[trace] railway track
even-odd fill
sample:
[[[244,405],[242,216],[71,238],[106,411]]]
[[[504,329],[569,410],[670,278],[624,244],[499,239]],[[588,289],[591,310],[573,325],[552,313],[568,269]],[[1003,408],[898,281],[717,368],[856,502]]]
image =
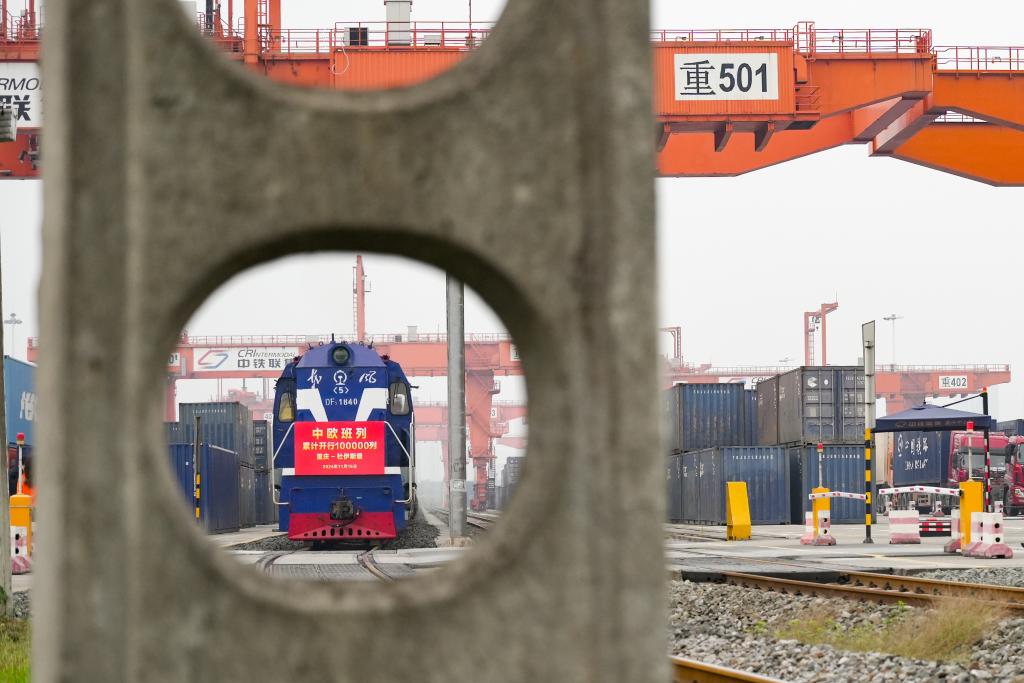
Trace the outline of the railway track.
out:
[[[373,576],[378,579],[385,582],[393,582],[395,579],[386,572],[376,561],[373,554],[379,547],[375,546],[360,553],[356,558],[358,564],[365,570]]]
[[[766,576],[741,572],[721,572],[726,583],[790,594],[810,595],[889,603],[901,602],[919,606],[932,606],[944,600],[955,599],[970,599],[978,604],[1001,608],[1013,612],[1024,612],[1024,588],[979,584],[841,569],[834,570],[825,565],[791,561],[744,557],[742,561],[772,566],[796,567],[836,573],[841,583],[825,583]],[[686,551],[703,556],[728,559],[737,558],[696,551]]]
[[[769,677],[679,657],[671,656],[670,660],[674,683],[726,683],[732,681],[739,681],[751,683],[783,683],[778,679]]]
[[[476,528],[484,530],[488,529],[497,521],[500,515],[493,513],[467,512],[467,524]],[[449,517],[449,511],[441,509],[435,509],[433,513],[442,518],[447,524]]]

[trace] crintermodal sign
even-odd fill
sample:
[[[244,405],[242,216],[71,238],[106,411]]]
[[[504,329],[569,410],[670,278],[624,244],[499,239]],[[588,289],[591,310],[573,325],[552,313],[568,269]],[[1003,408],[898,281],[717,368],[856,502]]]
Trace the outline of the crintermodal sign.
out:
[[[300,476],[341,475],[380,475],[385,473],[385,426],[382,421],[362,422],[298,422],[294,423],[295,473]]]
[[[0,62],[0,107],[12,108],[17,128],[40,128],[42,123],[43,109],[41,96],[42,92],[39,67],[37,63],[21,62]]]

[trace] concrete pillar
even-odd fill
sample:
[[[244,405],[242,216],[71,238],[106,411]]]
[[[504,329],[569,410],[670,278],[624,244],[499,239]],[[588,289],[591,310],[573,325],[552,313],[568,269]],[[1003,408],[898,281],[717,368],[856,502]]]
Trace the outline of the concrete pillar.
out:
[[[33,595],[35,683],[223,680],[494,681],[666,681],[663,534],[662,476],[657,388],[650,67],[647,3],[633,0],[514,0],[497,30],[472,57],[434,81],[394,93],[326,94],[256,81],[210,51],[172,0],[67,0],[49,5],[43,70],[48,106],[40,367],[39,550]],[[427,261],[470,285],[493,307],[516,337],[530,389],[530,466],[491,538],[456,564],[416,580],[381,585],[319,583],[287,588],[222,556],[194,528],[167,466],[163,429],[165,354],[178,338],[181,325],[215,287],[249,266],[315,248],[390,252]]]

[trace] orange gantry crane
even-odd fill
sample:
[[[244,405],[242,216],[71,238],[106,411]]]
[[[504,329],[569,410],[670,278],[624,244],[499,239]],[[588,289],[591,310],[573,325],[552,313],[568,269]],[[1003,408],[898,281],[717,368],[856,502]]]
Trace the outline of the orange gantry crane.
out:
[[[871,155],[891,157],[995,185],[1024,186],[1024,55],[1024,47],[937,46],[929,29],[822,29],[809,21],[786,29],[692,30],[658,30],[651,33],[654,70],[654,133],[658,149],[657,171],[662,176],[732,176],[846,144],[868,144]],[[214,11],[197,16],[197,25],[233,59],[281,83],[349,91],[411,86],[452,67],[485,42],[493,27],[488,24],[434,21],[340,22],[329,28],[291,29],[281,25],[281,0],[230,0],[207,3]],[[1,0],[5,19],[0,32],[0,63],[30,63],[38,60],[40,32],[34,3],[18,17],[6,13],[6,0]],[[0,143],[0,177],[32,177],[38,173],[31,161],[38,150],[38,130],[28,127],[15,143]],[[407,8],[412,3],[387,0]]]
[[[804,365],[808,366],[821,365],[827,365],[827,339],[826,316],[838,309],[838,302],[823,303],[817,311],[804,312],[804,342],[805,360]],[[821,342],[821,358],[820,363],[816,363],[815,350],[815,339],[819,330]]]

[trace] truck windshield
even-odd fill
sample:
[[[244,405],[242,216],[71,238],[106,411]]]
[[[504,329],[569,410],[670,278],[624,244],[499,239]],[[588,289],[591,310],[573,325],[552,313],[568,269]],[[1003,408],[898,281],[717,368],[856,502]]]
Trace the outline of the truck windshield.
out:
[[[984,453],[971,453],[971,470],[983,469],[985,466],[985,458]],[[990,462],[992,468],[1005,468],[1005,455],[990,454]]]

